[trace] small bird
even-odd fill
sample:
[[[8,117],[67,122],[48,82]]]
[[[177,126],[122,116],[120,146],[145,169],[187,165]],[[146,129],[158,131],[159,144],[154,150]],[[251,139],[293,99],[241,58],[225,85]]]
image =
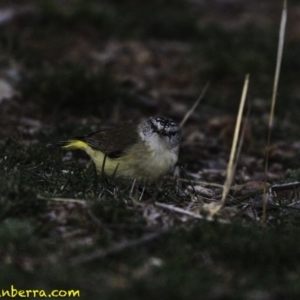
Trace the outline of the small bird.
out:
[[[173,168],[177,161],[178,157],[181,139],[181,133],[180,128],[176,122],[171,119],[165,117],[155,116],[141,122],[128,121],[107,129],[101,130],[82,137],[75,137],[69,140],[47,145],[50,146],[60,146],[67,150],[80,149],[85,151],[92,159],[99,175],[105,174],[105,175],[121,181],[131,181],[136,180],[145,183],[153,183],[163,176]]]

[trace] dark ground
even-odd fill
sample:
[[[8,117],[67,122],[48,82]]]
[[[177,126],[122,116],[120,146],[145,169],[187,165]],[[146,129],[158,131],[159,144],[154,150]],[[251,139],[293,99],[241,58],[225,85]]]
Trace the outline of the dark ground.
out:
[[[263,171],[268,119],[277,51],[278,35],[282,5],[281,1],[162,0],[144,1],[42,1],[0,1],[0,291],[14,285],[16,289],[80,290],[82,299],[295,299],[300,295],[299,275],[300,261],[298,185],[269,195],[266,225],[261,227],[261,207]],[[180,178],[179,183],[170,176],[157,186],[148,186],[141,202],[137,203],[138,191],[133,197],[129,187],[117,187],[114,183],[98,182],[93,168],[85,154],[79,152],[67,153],[45,147],[48,143],[95,131],[105,124],[153,115],[164,115],[180,122],[209,80],[210,86],[203,100],[184,127],[181,151],[176,173]],[[299,83],[300,1],[289,1],[286,37],[271,146],[268,179],[270,185],[299,181],[300,172],[299,103],[300,97]],[[251,108],[243,149],[238,163],[233,187],[223,209],[211,219],[213,205],[220,200],[220,187],[199,191],[200,184],[190,180],[220,184],[224,183],[235,120],[246,73],[251,74],[248,98]],[[193,217],[171,211],[172,206],[191,212]],[[153,201],[166,204],[165,208]]]

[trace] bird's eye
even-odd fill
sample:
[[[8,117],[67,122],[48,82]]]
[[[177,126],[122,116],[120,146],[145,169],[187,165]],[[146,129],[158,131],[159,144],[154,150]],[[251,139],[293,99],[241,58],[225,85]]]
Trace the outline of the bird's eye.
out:
[[[171,131],[167,133],[169,134],[167,135],[172,136],[174,136],[178,133],[175,131]]]
[[[153,132],[158,132],[158,130],[157,126],[152,123],[151,124],[151,128]]]

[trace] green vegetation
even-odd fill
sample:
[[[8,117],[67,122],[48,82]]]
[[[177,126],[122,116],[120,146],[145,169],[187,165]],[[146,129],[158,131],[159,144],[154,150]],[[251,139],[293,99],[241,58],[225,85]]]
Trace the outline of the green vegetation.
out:
[[[212,198],[186,191],[191,182],[180,182],[167,178],[162,182],[142,189],[116,185],[113,181],[99,178],[87,156],[80,151],[71,153],[45,146],[50,143],[95,131],[105,124],[134,117],[142,118],[151,114],[166,114],[179,121],[192,104],[201,86],[210,79],[211,86],[202,106],[187,124],[179,164],[184,167],[180,177],[189,178],[189,173],[204,181],[222,182],[229,150],[222,143],[222,133],[210,133],[207,123],[212,117],[236,113],[245,73],[251,72],[249,99],[254,103],[250,114],[251,132],[250,145],[241,151],[245,155],[237,167],[236,183],[261,180],[266,129],[266,116],[268,112],[276,57],[278,26],[265,26],[251,20],[235,27],[227,26],[222,18],[215,20],[213,7],[192,1],[175,0],[153,1],[42,1],[30,0],[29,5],[32,9],[1,25],[0,40],[0,77],[6,78],[17,95],[0,103],[0,289],[9,289],[11,285],[18,289],[79,289],[82,299],[294,299],[300,296],[299,278],[300,258],[298,188],[272,195],[268,202],[266,227],[261,226],[262,191],[239,195],[236,191],[231,193],[225,208],[213,221],[207,221],[204,206],[219,200],[220,190],[212,188],[215,194]],[[269,183],[299,181],[299,164],[298,153],[299,125],[294,120],[300,115],[297,74],[300,64],[297,39],[287,36],[281,76],[275,128],[270,160]],[[193,212],[203,220],[178,213],[155,205],[155,201]],[[231,5],[216,9],[230,15]],[[271,10],[273,2],[265,0]],[[186,83],[187,72],[192,81]],[[300,5],[294,0],[295,9]]]
[[[44,115],[51,111],[52,117],[61,118],[66,116],[81,117],[88,115],[92,115],[102,119],[108,118],[112,112],[115,99],[122,99],[121,104],[127,107],[134,104],[134,96],[120,84],[114,80],[108,71],[102,70],[91,71],[90,69],[73,63],[71,63],[51,68],[44,68],[35,72],[28,78],[22,81],[21,87],[24,99],[27,101],[35,101],[42,109],[41,113]]]

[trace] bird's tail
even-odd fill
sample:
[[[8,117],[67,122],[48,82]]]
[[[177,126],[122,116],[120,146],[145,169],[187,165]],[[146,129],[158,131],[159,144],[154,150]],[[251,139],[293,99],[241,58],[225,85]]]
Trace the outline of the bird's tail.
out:
[[[75,140],[62,141],[55,143],[46,145],[48,146],[46,147],[60,147],[68,150],[81,149],[83,150],[87,148],[88,146],[89,145],[85,142],[81,140],[79,140],[73,139]]]

